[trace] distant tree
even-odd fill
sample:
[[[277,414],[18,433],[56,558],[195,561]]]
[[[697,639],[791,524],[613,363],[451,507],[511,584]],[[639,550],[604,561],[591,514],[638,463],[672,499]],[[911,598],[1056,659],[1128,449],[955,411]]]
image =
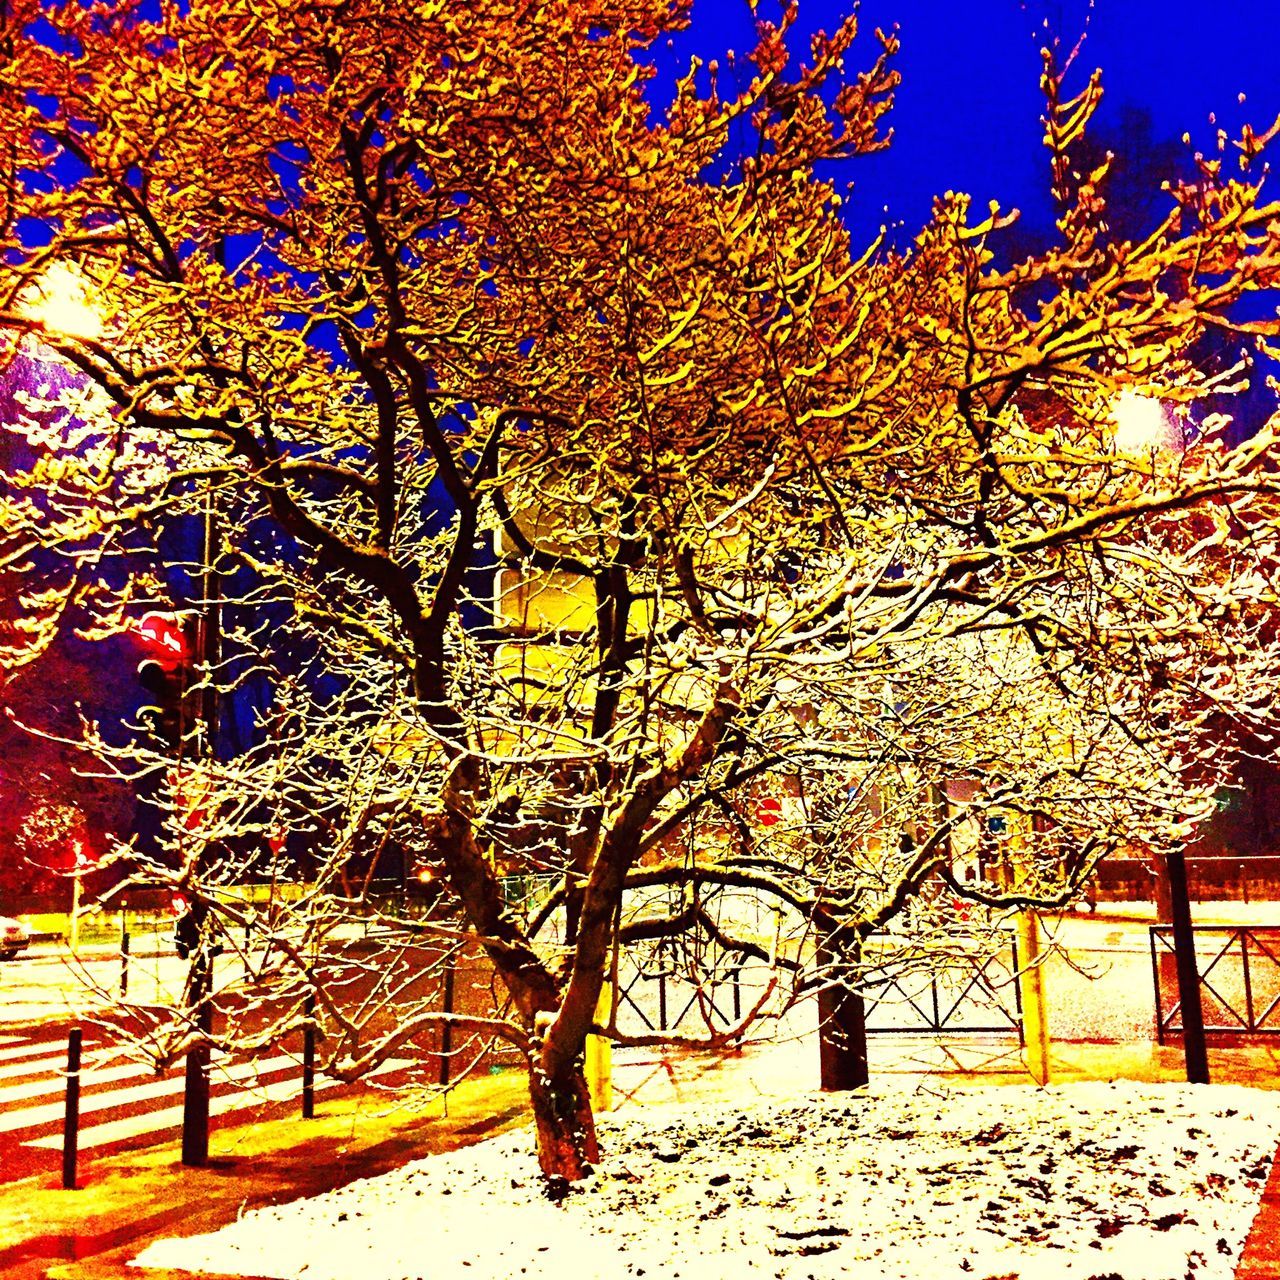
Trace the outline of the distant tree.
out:
[[[197,3],[11,9],[0,77],[0,125],[11,162],[0,318],[15,347],[37,338],[96,388],[97,405],[50,396],[31,419],[69,448],[76,509],[96,532],[135,531],[158,510],[218,508],[220,563],[253,567],[245,598],[285,609],[269,626],[222,627],[222,652],[255,653],[276,687],[260,746],[231,762],[200,749],[200,726],[168,773],[169,847],[144,873],[195,896],[224,928],[260,930],[281,966],[261,975],[258,1038],[296,1024],[314,990],[332,1072],[359,1075],[447,1020],[423,993],[466,939],[482,947],[510,998],[506,1012],[457,1014],[459,1024],[508,1039],[527,1061],[541,1165],[550,1179],[580,1179],[600,1156],[581,1061],[619,944],[683,938],[773,966],[800,991],[865,980],[861,942],[896,919],[945,947],[954,898],[1002,906],[1066,901],[1097,858],[1135,829],[1156,843],[1178,838],[1207,804],[1206,707],[1251,724],[1271,715],[1275,541],[1269,430],[1232,452],[1203,421],[1192,449],[1125,436],[1116,404],[1135,404],[1164,432],[1221,382],[1187,354],[1280,270],[1279,215],[1253,180],[1217,169],[1172,192],[1162,227],[1138,243],[1103,238],[1096,175],[1067,179],[1098,85],[1069,100],[1049,59],[1047,129],[1060,215],[1053,249],[999,271],[988,248],[1007,220],[948,195],[907,254],[851,247],[827,167],[883,146],[895,41],[855,76],[851,18],[795,65],[786,48],[794,11],[761,25],[748,60],[692,66],[662,118],[646,97],[648,50],[689,11],[657,0],[562,0],[537,6],[283,5],[271,14]],[[395,865],[431,870],[442,892],[393,959],[358,960],[341,930],[379,904],[373,885]],[[53,263],[71,263],[106,325],[101,336],[44,321],[32,300]],[[994,811],[1011,834],[1001,879],[969,883],[955,874],[954,832]],[[285,927],[228,891],[239,864],[297,881]],[[776,928],[707,910],[715,888],[781,905]],[[554,882],[527,910],[510,901],[513,875]],[[154,1041],[163,1054],[206,1033],[191,1022]],[[977,789],[965,807],[939,800],[955,778]],[[215,571],[201,589],[207,613],[224,597]],[[29,496],[15,523],[42,527]]]
[[[120,703],[100,688],[102,671],[83,650],[87,647],[56,640],[38,664],[20,667],[0,678],[0,792],[6,799],[0,813],[0,894],[63,894],[78,846],[91,859],[111,853],[119,839],[128,835],[133,821],[133,793],[104,761],[83,748],[82,716],[90,705],[120,715]]]

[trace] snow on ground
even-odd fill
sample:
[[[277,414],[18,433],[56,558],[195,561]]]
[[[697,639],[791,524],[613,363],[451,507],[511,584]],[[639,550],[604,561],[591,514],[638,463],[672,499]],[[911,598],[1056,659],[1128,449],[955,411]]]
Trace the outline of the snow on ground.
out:
[[[1280,1136],[1277,1095],[1240,1087],[1097,1083],[1041,1089],[1018,1087],[811,1096],[742,1106],[652,1107],[600,1123],[607,1154],[599,1175],[557,1207],[543,1199],[528,1129],[291,1204],[259,1210],[210,1235],[157,1242],[136,1260],[139,1265],[314,1280],[511,1280],[573,1276],[577,1280],[736,1280],[740,1277],[888,1280],[1058,1280],[1231,1280]]]

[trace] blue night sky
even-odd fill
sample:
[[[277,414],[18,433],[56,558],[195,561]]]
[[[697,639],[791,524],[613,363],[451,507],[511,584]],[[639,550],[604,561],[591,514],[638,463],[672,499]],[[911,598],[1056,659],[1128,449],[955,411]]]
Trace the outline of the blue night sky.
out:
[[[1040,48],[1046,41],[1046,18],[1066,49],[1087,33],[1068,88],[1077,92],[1095,66],[1103,67],[1104,102],[1095,121],[1109,148],[1141,159],[1151,148],[1135,125],[1134,107],[1151,113],[1151,142],[1171,144],[1174,155],[1187,155],[1180,136],[1189,131],[1193,146],[1208,153],[1216,144],[1210,113],[1234,136],[1245,119],[1262,132],[1280,113],[1280,0],[1094,0],[927,0],[864,0],[860,9],[861,64],[875,57],[874,28],[897,25],[903,48],[896,63],[903,79],[891,118],[895,137],[890,151],[850,166],[846,176],[856,182],[851,222],[870,234],[884,219],[903,224],[895,238],[906,241],[927,218],[932,195],[950,189],[970,192],[982,210],[990,198],[1022,209],[1032,227],[1047,222],[1047,159],[1041,143]],[[686,63],[691,51],[708,58],[751,48],[753,26],[746,0],[694,0],[693,25],[659,61],[665,67]],[[799,29],[832,28],[849,6],[837,0],[801,0]],[[760,15],[776,18],[778,6],[771,0],[761,0]]]

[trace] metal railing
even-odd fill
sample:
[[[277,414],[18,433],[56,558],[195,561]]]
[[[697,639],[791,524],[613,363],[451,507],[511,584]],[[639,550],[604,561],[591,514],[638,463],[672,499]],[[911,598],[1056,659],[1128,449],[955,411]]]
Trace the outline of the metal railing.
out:
[[[1015,978],[1020,964],[1016,937],[1010,936],[1005,946],[994,953],[975,943],[971,956],[961,952],[948,957],[946,965],[899,976],[887,976],[868,985],[865,995],[868,1034],[992,1034],[1016,1031],[1021,1044],[1024,1036],[1020,985]],[[893,1025],[877,1024],[872,1016],[882,1006],[907,1015],[905,1021],[897,1020]],[[972,1021],[990,1012],[993,1021]],[[872,938],[871,946],[889,939]]]
[[[1205,1030],[1217,1034],[1280,1036],[1280,926],[1240,925],[1193,926],[1193,938],[1211,941],[1204,955],[1197,951],[1197,970]],[[1162,959],[1171,972],[1175,953],[1172,925],[1154,925],[1149,928],[1158,1042],[1163,1045],[1168,1034],[1181,1034],[1181,1002],[1175,998],[1165,1009],[1165,987],[1177,990],[1170,971],[1162,976]]]
[[[634,955],[627,957],[634,969],[617,987],[618,1012],[636,1015],[647,1032],[675,1032],[694,1020],[691,1016],[696,1010],[699,1029],[730,1028],[742,1019],[742,964],[733,964],[723,970],[691,974],[679,963],[676,948],[660,946],[650,952],[651,964],[640,963]]]

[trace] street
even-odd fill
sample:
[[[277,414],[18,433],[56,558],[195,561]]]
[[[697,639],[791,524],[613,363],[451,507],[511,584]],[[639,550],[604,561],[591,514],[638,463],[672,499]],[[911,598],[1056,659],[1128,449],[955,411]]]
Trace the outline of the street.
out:
[[[80,1146],[83,1161],[161,1141],[176,1143],[182,1117],[182,1065],[158,1075],[143,1062],[131,1061],[109,1027],[122,973],[120,950],[99,940],[72,958],[61,943],[42,942],[0,968],[0,1175],[4,1182],[56,1169],[61,1147],[68,1028],[85,1027]],[[1155,1008],[1148,924],[1142,920],[1069,914],[1046,922],[1045,991],[1052,1038],[1058,1042],[1149,1043],[1154,1037]],[[996,958],[984,971],[987,989],[972,982],[975,971],[938,980],[936,1003],[926,978],[905,979],[868,1012],[874,1041],[932,1040],[962,1044],[969,1032],[993,1033],[1016,1049],[1016,1031],[997,1005],[1017,1013],[1008,955]],[[214,1123],[266,1122],[299,1109],[301,1090],[301,1039],[295,1034],[252,1059],[215,1055],[211,1075]],[[161,936],[134,950],[128,959],[128,1008],[179,1000],[188,968]],[[623,1029],[643,1032],[664,1005],[669,1023],[690,1005],[691,990],[642,978],[632,984],[619,1012]],[[346,1086],[317,1075],[317,1094],[383,1089],[407,1083],[414,1073],[408,1056],[386,1063],[366,1085]],[[754,974],[746,969],[736,1001],[728,984],[713,993],[722,1022],[755,1000]],[[215,960],[215,989],[243,977],[243,959],[227,954]],[[1269,977],[1254,970],[1255,997],[1261,1000],[1280,992],[1280,966],[1272,965]],[[812,1035],[807,1006],[785,1020],[787,1034]],[[1275,919],[1271,904],[1255,904],[1242,918],[1261,925]],[[1211,977],[1227,995],[1239,985],[1221,962]],[[1203,969],[1222,940],[1209,933],[1198,946]],[[946,1030],[936,1035],[926,1027],[930,1018],[941,1018]],[[683,1031],[698,1032],[696,1007]],[[482,984],[459,984],[478,996]],[[873,1061],[890,1047],[886,1042],[873,1052]]]

